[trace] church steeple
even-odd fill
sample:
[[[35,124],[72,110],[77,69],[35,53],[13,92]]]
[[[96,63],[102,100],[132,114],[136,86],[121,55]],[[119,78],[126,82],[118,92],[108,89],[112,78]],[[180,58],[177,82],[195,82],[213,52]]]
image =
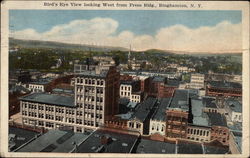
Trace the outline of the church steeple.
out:
[[[130,47],[128,55],[128,61],[132,60],[131,59],[131,44]]]

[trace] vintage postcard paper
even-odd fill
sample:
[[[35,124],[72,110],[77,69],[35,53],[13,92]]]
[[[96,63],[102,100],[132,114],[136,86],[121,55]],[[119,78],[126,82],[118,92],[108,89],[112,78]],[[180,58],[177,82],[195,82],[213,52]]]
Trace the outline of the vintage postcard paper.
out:
[[[1,6],[1,138],[1,157],[249,157],[249,2],[241,2],[159,1],[2,1]]]

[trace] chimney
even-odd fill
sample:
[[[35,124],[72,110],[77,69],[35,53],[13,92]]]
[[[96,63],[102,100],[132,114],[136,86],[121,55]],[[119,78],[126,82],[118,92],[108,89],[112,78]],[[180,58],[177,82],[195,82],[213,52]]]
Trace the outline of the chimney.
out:
[[[100,74],[101,72],[101,67],[100,66],[96,66],[95,70],[96,74]]]

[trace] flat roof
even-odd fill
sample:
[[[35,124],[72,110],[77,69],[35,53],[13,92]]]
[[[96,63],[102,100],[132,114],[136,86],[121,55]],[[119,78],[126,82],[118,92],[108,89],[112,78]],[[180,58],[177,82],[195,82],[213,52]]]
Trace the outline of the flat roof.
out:
[[[165,82],[165,77],[157,76],[155,76],[152,81],[155,82]]]
[[[74,141],[77,145],[86,139],[89,136],[83,133],[75,133],[72,131],[67,131],[53,130],[49,130],[48,132],[41,136],[37,138],[36,139],[17,151],[18,152],[69,152],[74,149]]]
[[[236,100],[233,98],[228,98],[226,101],[226,103],[232,111],[241,113],[242,111],[242,103],[241,103],[237,100]]]
[[[99,129],[91,134],[86,141],[85,141],[78,146],[77,151],[79,153],[97,153],[101,152],[106,153],[130,153],[130,152],[132,149],[138,138],[138,136],[125,134],[112,132]],[[106,137],[109,141],[107,144],[103,144],[101,143],[101,139],[102,137]]]
[[[207,113],[209,120],[209,124],[212,126],[223,126],[227,127],[227,124],[225,116],[219,113]]]
[[[177,145],[178,147],[177,152],[178,150],[178,154],[203,154],[203,150],[201,145],[199,144],[183,143],[178,143]]]
[[[174,95],[169,108],[177,108],[188,111],[189,109],[189,91],[187,90],[183,90],[177,89],[176,91],[175,89]]]
[[[166,85],[171,86],[178,87],[180,83],[180,81],[179,80],[169,79],[168,78]]]
[[[163,98],[159,100],[160,104],[156,110],[152,117],[152,120],[156,120],[165,121],[166,119],[166,110],[167,108],[170,104],[171,98]]]
[[[176,144],[174,143],[170,143],[158,141],[151,140],[145,139],[141,139],[139,144],[138,145],[136,149],[136,153],[141,153],[141,154],[146,153],[150,153],[167,154],[174,154],[175,152]]]
[[[225,154],[229,152],[229,149],[228,148],[224,148],[211,146],[204,146],[204,150],[205,154]]]
[[[106,70],[100,70],[100,73],[96,73],[95,69],[94,71],[84,71],[77,74],[76,77],[80,77],[93,78],[102,78],[100,79],[106,78],[106,77],[108,73],[108,71]]]
[[[137,81],[133,80],[122,80],[121,79],[120,84],[130,85],[134,84],[140,80]]]
[[[191,100],[192,107],[191,105],[192,109],[193,119],[193,124],[196,125],[204,126],[208,126],[208,119],[207,114],[203,112],[204,105],[203,104],[202,100],[194,99]]]
[[[133,114],[132,119],[138,119],[143,122],[144,122],[147,117],[154,106],[156,104],[157,100],[158,99],[150,97],[148,98],[143,102],[137,105],[137,107],[136,107],[134,115]]]
[[[208,83],[211,87],[218,88],[242,88],[242,84],[235,82],[220,81],[208,81]]]
[[[11,151],[15,150],[16,149],[22,145],[29,141],[37,135],[40,133],[36,132],[20,128],[10,127],[9,128],[9,136],[11,135],[15,136],[14,142],[13,140],[14,145],[11,149]],[[10,141],[9,143],[11,143]]]
[[[210,108],[217,108],[217,106],[214,98],[204,97],[203,96],[202,100],[205,107]]]
[[[74,97],[68,96],[64,96],[52,94],[40,93],[34,93],[24,96],[20,97],[20,100],[25,101],[35,102],[47,104],[62,106],[73,107],[75,107],[74,102]]]

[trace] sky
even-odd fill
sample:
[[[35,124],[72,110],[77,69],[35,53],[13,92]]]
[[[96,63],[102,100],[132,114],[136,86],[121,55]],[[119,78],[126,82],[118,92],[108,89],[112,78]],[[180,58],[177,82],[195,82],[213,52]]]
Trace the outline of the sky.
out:
[[[9,13],[9,22],[10,36],[19,39],[26,39],[52,41],[71,43],[92,44],[106,46],[118,46],[128,48],[131,44],[132,50],[162,49],[167,50],[201,52],[205,52],[236,51],[241,49],[241,11],[217,11],[213,10],[207,11],[198,11],[150,10],[11,10]]]

